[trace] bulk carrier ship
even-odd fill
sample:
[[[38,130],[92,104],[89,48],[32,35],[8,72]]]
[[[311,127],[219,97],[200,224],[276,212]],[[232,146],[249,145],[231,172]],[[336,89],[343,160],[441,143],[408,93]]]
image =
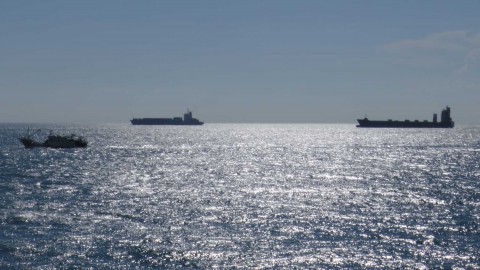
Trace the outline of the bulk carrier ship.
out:
[[[412,121],[408,120],[403,121],[391,120],[370,120],[367,118],[361,119],[357,119],[358,123],[357,127],[366,128],[454,128],[454,123],[450,115],[450,107],[446,106],[446,107],[441,113],[441,119],[439,123],[437,119],[437,114],[433,114],[433,120],[434,121],[430,122],[426,120],[422,121],[416,120]]]
[[[179,117],[167,118],[133,118],[131,121],[132,125],[203,125],[204,123],[195,118],[193,118],[192,113],[191,111],[187,110],[187,113],[184,114],[184,118]]]

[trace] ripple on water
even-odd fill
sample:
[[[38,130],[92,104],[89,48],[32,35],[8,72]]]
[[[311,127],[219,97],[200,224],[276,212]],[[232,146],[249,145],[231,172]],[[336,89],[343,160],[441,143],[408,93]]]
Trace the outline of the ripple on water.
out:
[[[212,125],[197,127],[136,127],[124,125],[57,127],[87,136],[90,143],[88,148],[80,150],[24,149],[10,139],[14,134],[23,132],[26,127],[1,125],[0,172],[0,268],[68,268],[72,267],[113,269],[142,268],[220,269],[229,268],[373,268],[479,268],[479,179],[480,173],[478,127],[459,128],[438,131],[426,130],[356,129],[349,125]]]

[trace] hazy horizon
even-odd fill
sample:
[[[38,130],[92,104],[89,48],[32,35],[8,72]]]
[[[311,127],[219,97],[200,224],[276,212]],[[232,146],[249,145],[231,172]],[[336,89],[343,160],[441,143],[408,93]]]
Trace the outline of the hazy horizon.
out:
[[[195,117],[208,123],[353,123],[366,115],[371,119],[430,120],[446,106],[450,106],[455,124],[480,124],[480,113],[477,108],[480,101],[480,1],[281,1],[206,1],[86,1],[76,2],[54,1],[0,1],[0,123],[127,123],[133,117],[165,117],[182,116],[187,109],[192,110]]]

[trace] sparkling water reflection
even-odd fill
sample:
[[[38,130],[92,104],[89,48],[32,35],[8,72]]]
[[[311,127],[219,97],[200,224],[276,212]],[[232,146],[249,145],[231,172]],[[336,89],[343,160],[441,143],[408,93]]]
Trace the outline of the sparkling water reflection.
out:
[[[92,268],[96,269],[157,268],[205,269],[246,268],[268,269],[273,268],[480,268],[479,254],[480,152],[479,127],[467,126],[442,130],[414,129],[357,129],[352,125],[232,125],[211,124],[198,127],[148,127],[121,125],[83,126],[40,126],[34,128],[51,129],[85,135],[90,144],[87,149],[24,149],[17,139],[28,126],[2,124],[0,128],[1,143],[0,154],[0,268]]]

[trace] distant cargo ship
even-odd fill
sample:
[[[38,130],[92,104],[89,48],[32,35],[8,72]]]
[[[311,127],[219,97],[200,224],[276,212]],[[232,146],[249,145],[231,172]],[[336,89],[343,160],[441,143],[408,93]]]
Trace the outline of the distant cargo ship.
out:
[[[433,122],[426,121],[428,120],[420,121],[416,120],[412,121],[408,120],[403,121],[391,120],[384,121],[384,120],[378,121],[380,120],[370,120],[367,118],[361,119],[357,119],[358,123],[357,127],[368,128],[454,128],[454,123],[450,115],[450,108],[447,106],[441,113],[441,120],[439,123],[437,120],[437,114],[433,115]]]
[[[179,117],[167,118],[133,118],[131,121],[132,125],[203,125],[204,123],[195,118],[192,117],[192,112],[188,110],[187,109],[187,113],[184,114],[184,118]]]

